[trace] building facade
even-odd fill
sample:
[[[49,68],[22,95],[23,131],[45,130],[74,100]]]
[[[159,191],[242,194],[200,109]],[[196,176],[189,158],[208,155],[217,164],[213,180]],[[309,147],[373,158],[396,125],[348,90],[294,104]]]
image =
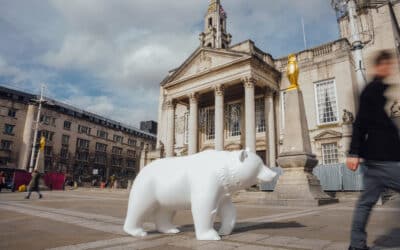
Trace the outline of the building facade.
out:
[[[82,180],[92,180],[93,176],[104,180],[114,174],[120,179],[133,178],[139,170],[140,157],[143,152],[155,149],[156,135],[117,122],[73,107],[47,98],[41,110],[38,138],[44,135],[46,139],[44,172],[50,171],[66,173]],[[16,168],[27,169],[30,163],[34,124],[36,119],[38,106],[35,100],[39,98],[34,95],[6,88],[0,86],[0,127],[2,131],[0,135],[0,166],[7,166]]]
[[[227,32],[226,21],[227,16],[219,0],[211,0],[205,18],[204,32],[200,34],[200,45],[182,65],[168,73],[167,77],[161,82],[159,99],[157,151],[152,154],[150,161],[160,157],[167,157],[193,154],[207,149],[232,150],[247,148],[261,156],[268,166],[275,166],[285,136],[283,132],[285,111],[285,91],[290,85],[286,75],[287,57],[275,58],[259,49],[251,39],[231,46],[231,35]],[[313,153],[317,156],[320,164],[327,165],[344,162],[349,143],[360,90],[356,78],[348,16],[343,12],[338,18],[341,37],[335,41],[295,53],[300,69],[299,84],[304,97],[306,114]],[[367,66],[368,60],[377,50],[390,49],[397,52],[399,40],[397,40],[399,28],[397,18],[400,14],[400,1],[376,1],[380,4],[357,4],[357,25],[361,34],[365,34],[363,54]]]

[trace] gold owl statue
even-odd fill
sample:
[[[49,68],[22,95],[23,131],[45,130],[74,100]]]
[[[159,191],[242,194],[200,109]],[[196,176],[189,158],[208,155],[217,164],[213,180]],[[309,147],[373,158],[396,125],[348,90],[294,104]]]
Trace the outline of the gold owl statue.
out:
[[[298,84],[299,70],[296,55],[292,54],[290,54],[288,58],[287,71],[287,75],[288,79],[291,84],[288,89],[289,90],[299,89],[298,88]]]
[[[40,151],[43,151],[45,147],[46,141],[45,137],[41,137],[40,142]]]

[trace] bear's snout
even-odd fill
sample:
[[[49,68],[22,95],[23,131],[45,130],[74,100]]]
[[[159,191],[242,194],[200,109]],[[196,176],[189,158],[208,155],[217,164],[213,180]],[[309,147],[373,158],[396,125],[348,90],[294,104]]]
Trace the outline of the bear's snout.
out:
[[[262,182],[270,182],[278,175],[275,172],[270,169],[266,167],[263,167],[257,177],[258,180]]]

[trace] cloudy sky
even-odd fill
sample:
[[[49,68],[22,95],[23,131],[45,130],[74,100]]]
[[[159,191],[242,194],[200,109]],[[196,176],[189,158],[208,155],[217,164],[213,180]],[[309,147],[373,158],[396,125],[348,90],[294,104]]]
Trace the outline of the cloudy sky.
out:
[[[20,90],[38,93],[42,82],[47,84],[46,95],[86,110],[137,126],[140,120],[157,119],[159,84],[169,70],[178,66],[199,46],[198,35],[202,30],[204,17],[208,4],[208,0],[16,0],[0,0],[0,85],[13,87]],[[338,29],[334,13],[327,0],[221,0],[228,15],[228,30],[233,36],[233,44],[251,38],[258,47],[276,57],[282,56],[304,49],[301,22],[303,16],[309,46],[314,46],[336,39],[338,35]]]

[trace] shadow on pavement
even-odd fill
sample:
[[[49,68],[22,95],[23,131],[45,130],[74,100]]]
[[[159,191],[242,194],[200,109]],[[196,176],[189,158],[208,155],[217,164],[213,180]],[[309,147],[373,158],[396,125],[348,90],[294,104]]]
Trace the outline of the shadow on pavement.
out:
[[[297,222],[269,222],[267,223],[262,223],[254,225],[246,226],[246,224],[242,225],[242,223],[238,223],[237,226],[240,228],[235,229],[233,233],[233,234],[237,233],[241,233],[255,230],[262,229],[274,229],[293,228],[301,228],[305,227],[305,226]]]
[[[396,249],[400,248],[400,228],[396,228],[391,231],[386,235],[380,237],[374,241],[374,245],[376,245],[380,247],[390,248],[394,248]]]

